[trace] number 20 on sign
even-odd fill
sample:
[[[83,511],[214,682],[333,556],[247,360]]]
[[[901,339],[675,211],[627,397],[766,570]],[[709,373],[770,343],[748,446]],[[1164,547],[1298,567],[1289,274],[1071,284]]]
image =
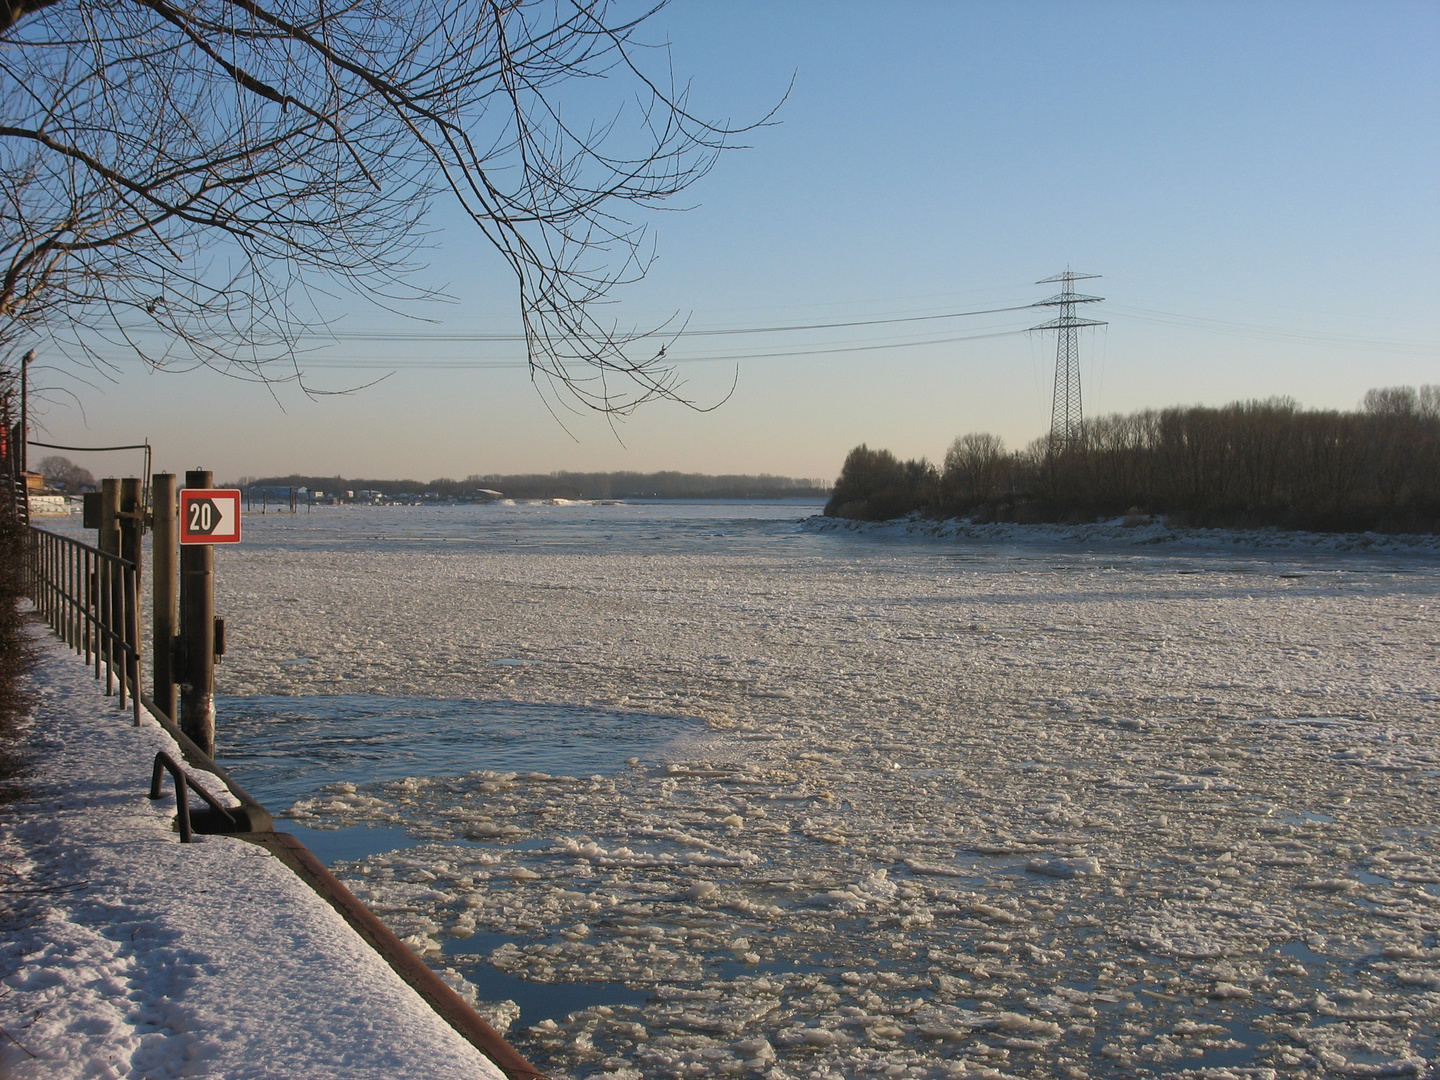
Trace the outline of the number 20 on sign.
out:
[[[237,543],[241,540],[240,507],[241,492],[237,489],[185,489],[180,492],[180,543],[196,545]]]

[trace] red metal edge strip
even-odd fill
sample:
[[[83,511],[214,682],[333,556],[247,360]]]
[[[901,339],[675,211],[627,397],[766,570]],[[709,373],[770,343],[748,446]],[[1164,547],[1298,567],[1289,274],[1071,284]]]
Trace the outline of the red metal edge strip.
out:
[[[386,926],[295,837],[282,831],[230,834],[264,848],[292,869],[299,877],[332,906],[359,935],[433,1008],[435,1012],[512,1080],[547,1080],[546,1075],[534,1067],[464,1000]]]

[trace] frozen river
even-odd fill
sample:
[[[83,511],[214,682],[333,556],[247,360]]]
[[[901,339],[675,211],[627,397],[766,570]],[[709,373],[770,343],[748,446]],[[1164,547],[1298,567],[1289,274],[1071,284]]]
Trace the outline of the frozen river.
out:
[[[217,552],[218,602],[232,649],[218,672],[221,758],[435,966],[472,983],[481,1000],[519,1003],[511,1040],[555,1076],[1256,1076],[1431,1075],[1440,1009],[1440,561],[1432,554],[1227,546],[1112,532],[921,539],[823,531],[799,523],[813,506],[703,504],[334,509],[246,518],[246,543]]]

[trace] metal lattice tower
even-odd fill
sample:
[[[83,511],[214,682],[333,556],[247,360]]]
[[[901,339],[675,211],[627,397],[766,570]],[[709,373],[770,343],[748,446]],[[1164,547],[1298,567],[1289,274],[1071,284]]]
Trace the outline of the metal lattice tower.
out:
[[[1030,329],[1035,331],[1052,330],[1057,331],[1057,345],[1050,438],[1052,449],[1067,449],[1082,441],[1084,429],[1077,328],[1106,325],[1103,321],[1083,319],[1076,316],[1076,304],[1102,301],[1102,297],[1077,294],[1072,284],[1078,280],[1097,278],[1101,276],[1074,272],[1068,269],[1064,273],[1040,280],[1037,284],[1061,283],[1061,292],[1033,306],[1059,307],[1059,317]]]

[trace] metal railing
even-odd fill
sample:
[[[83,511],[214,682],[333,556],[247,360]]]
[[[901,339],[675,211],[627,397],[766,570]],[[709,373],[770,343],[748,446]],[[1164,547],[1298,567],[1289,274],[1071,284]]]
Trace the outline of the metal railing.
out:
[[[120,708],[131,707],[137,727],[140,723],[141,622],[139,616],[140,593],[139,570],[135,563],[82,542],[32,525],[29,531],[26,572],[28,591],[37,612],[58,635],[93,665],[96,678],[105,678],[107,696],[118,692]]]
[[[248,822],[241,823],[231,809],[224,806],[205,788],[196,781],[166,752],[158,752],[154,760],[151,783],[148,798],[153,801],[161,799],[164,772],[168,771],[171,775],[176,795],[178,825],[182,844],[192,842],[193,834],[196,830],[188,803],[187,788],[198,794],[209,806],[213,817],[221,819],[224,824],[217,822],[206,822],[210,827],[200,830],[208,832],[243,832]]]

